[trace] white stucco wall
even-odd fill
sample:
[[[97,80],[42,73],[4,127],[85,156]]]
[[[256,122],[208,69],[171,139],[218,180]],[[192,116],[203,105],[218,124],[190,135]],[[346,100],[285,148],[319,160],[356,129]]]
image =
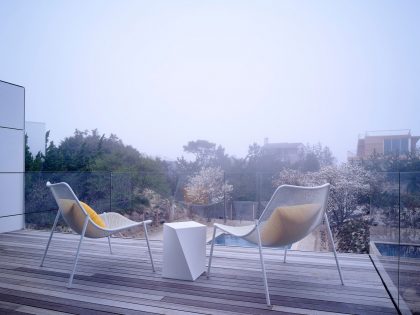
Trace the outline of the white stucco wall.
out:
[[[0,81],[0,233],[10,231],[21,229],[24,227],[24,112],[25,92],[23,87]]]

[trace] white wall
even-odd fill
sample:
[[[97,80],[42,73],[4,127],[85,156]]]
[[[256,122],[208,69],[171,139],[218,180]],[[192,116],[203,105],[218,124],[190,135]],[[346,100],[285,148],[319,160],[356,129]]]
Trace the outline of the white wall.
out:
[[[23,87],[0,81],[0,232],[5,232],[24,228],[24,110],[25,92]]]
[[[0,82],[0,126],[5,127],[16,128],[22,130],[24,129],[24,88],[19,86],[14,85],[1,81]]]
[[[28,137],[28,143],[29,149],[33,156],[34,157],[40,152],[45,155],[45,139],[46,127],[45,123],[39,122],[34,122],[26,121],[25,124],[25,132]]]

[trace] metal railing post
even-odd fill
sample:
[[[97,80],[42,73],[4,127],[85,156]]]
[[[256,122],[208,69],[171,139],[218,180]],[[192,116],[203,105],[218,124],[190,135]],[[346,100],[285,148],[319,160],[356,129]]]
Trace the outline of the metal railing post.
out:
[[[110,203],[109,208],[109,212],[113,211],[112,210],[112,171],[110,171],[109,180],[110,192],[109,201]]]

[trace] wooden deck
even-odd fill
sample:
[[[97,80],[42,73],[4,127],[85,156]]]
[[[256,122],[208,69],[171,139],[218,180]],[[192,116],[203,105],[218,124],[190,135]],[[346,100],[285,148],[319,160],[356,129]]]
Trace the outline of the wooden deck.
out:
[[[283,264],[281,250],[265,250],[266,265],[273,308],[269,310],[266,306],[257,248],[215,247],[212,276],[209,280],[203,275],[194,282],[180,281],[161,278],[162,255],[162,242],[151,241],[157,272],[152,273],[145,242],[141,240],[112,238],[114,255],[109,254],[107,239],[92,240],[87,238],[83,244],[73,290],[66,287],[79,237],[71,234],[55,234],[44,267],[40,269],[39,264],[50,233],[34,231],[21,231],[12,233],[0,234],[0,314],[152,314],[342,314],[398,314],[367,255],[339,254],[346,286],[341,286],[332,253],[320,253],[289,251],[287,264]]]

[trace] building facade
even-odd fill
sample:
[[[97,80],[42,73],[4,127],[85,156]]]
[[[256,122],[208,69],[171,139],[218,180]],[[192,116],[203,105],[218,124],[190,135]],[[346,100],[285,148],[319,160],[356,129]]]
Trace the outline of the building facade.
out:
[[[0,81],[0,202],[0,233],[10,231],[22,229],[24,226],[24,182],[25,162],[24,158],[25,136],[24,128],[25,96],[25,91],[23,87],[6,82]]]
[[[417,143],[420,138],[420,136],[412,136],[410,130],[392,130],[388,131],[367,131],[364,136],[358,138],[357,153],[354,158],[361,159],[370,157],[375,154],[387,156],[388,155],[406,156],[409,154],[415,154]]]
[[[305,146],[301,143],[269,143],[267,138],[264,139],[264,144],[261,148],[262,155],[272,155],[277,157],[279,161],[286,162],[294,163],[298,161],[301,153]]]

